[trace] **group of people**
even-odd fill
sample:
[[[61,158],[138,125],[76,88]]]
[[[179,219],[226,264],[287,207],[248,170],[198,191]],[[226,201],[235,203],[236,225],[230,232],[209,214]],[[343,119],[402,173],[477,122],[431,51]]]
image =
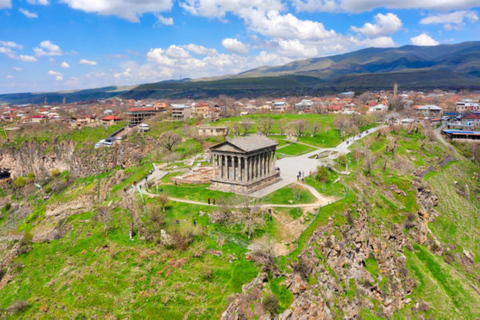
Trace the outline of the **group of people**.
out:
[[[214,197],[211,202],[211,200],[212,199],[208,198],[208,204],[209,206],[212,202],[214,204],[212,205],[216,205],[216,200]]]

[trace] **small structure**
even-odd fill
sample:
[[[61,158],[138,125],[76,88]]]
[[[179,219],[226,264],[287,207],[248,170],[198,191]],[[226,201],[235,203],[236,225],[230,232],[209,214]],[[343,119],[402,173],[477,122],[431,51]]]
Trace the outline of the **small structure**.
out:
[[[143,123],[138,126],[138,132],[141,133],[149,132],[150,130],[149,126],[150,125],[146,124]]]
[[[212,155],[214,169],[212,183],[210,188],[213,189],[228,192],[233,192],[243,194],[248,194],[263,188],[279,180],[281,174],[276,170],[275,163],[275,151],[278,143],[261,135],[250,135],[250,136],[238,138],[215,145],[210,148]]]
[[[214,136],[224,136],[228,135],[228,127],[226,126],[212,127],[207,126],[197,127],[197,132],[199,136],[207,137]]]
[[[122,120],[122,119],[113,115],[108,115],[110,116],[106,116],[101,119],[104,126],[109,126],[113,125]]]
[[[459,139],[476,140],[480,140],[480,131],[474,131],[454,130],[442,130],[442,134],[449,138],[450,139]]]
[[[381,112],[386,111],[388,110],[388,106],[387,106],[383,104],[376,104],[378,105],[371,106],[369,109],[370,112]]]

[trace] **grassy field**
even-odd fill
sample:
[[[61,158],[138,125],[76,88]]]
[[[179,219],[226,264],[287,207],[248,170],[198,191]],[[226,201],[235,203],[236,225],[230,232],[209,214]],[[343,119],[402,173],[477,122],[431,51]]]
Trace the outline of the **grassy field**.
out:
[[[277,149],[277,154],[282,154],[292,156],[298,156],[315,150],[315,148],[301,144],[295,143],[290,144],[290,145]]]
[[[279,204],[304,204],[313,203],[317,200],[308,190],[294,185],[289,186],[285,187],[274,192],[270,194],[263,198],[264,203]]]
[[[335,129],[334,122],[335,118],[339,115],[329,115],[307,114],[302,115],[294,114],[270,114],[262,115],[252,115],[222,119],[212,124],[213,126],[224,125],[229,127],[231,132],[234,123],[239,123],[243,121],[250,121],[252,124],[248,130],[248,134],[257,133],[259,130],[257,123],[261,118],[268,117],[273,120],[273,125],[270,134],[270,138],[277,139],[277,135],[280,135],[281,131],[285,132],[285,129],[291,127],[294,122],[302,120],[306,123],[306,135],[299,137],[299,141],[305,143],[320,147],[333,147],[339,144],[342,140],[339,131]],[[313,123],[318,124],[319,129],[315,136],[311,138],[309,129]]]

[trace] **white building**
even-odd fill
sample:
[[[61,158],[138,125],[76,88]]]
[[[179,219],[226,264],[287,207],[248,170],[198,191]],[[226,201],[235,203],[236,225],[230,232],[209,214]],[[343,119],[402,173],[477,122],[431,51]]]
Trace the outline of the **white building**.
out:
[[[370,107],[369,110],[371,112],[379,112],[386,111],[388,110],[388,106],[382,104],[378,104],[378,105]]]

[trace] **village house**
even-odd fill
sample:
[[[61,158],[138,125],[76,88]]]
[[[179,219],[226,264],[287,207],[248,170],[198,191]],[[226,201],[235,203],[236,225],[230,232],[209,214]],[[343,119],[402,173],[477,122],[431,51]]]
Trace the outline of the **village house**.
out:
[[[106,116],[101,119],[102,123],[102,125],[107,126],[115,125],[117,123],[123,120],[122,119],[122,118],[112,115],[107,115],[109,116]]]
[[[388,106],[383,104],[379,104],[372,106],[369,108],[369,112],[384,112],[388,110]]]
[[[285,112],[288,107],[288,104],[285,99],[274,99],[271,107],[271,111],[274,112]]]
[[[302,111],[309,110],[313,105],[313,101],[309,99],[304,99],[299,102],[300,103],[295,104],[295,110],[298,111]]]
[[[192,111],[192,107],[184,104],[171,104],[172,112],[172,119],[175,121],[184,121],[190,118]]]
[[[480,114],[478,113],[473,113],[466,115],[463,117],[462,118],[462,124],[466,126],[472,126],[476,128],[479,128],[480,126]]]
[[[128,110],[124,113],[127,115],[129,126],[133,127],[141,123],[143,120],[153,116],[158,113],[163,112],[166,110],[166,106],[160,105],[154,105],[156,106],[144,107],[135,107],[127,109]]]
[[[424,116],[425,117],[440,117],[442,113],[442,108],[435,105],[425,105],[421,106],[415,106],[414,108],[416,112]]]

